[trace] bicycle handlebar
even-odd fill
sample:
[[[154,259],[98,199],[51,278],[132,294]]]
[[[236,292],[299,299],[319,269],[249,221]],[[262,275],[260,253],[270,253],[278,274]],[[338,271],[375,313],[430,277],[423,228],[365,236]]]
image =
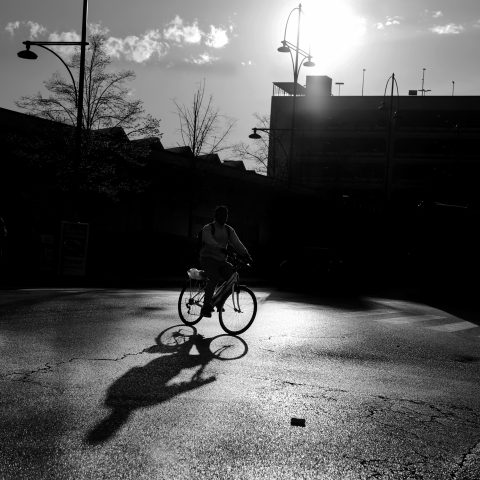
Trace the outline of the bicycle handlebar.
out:
[[[251,267],[252,259],[251,257],[247,257],[239,254],[236,252],[229,252],[229,256],[232,256],[231,260],[234,267],[234,268],[238,269],[244,267]]]

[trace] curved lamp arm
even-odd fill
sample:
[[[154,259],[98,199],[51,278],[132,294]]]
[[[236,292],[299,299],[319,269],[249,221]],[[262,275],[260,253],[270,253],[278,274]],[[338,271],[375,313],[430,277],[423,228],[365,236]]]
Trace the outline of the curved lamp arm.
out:
[[[36,45],[41,47],[55,55],[63,64],[66,68],[69,74],[74,88],[76,103],[77,105],[78,99],[78,93],[77,86],[72,73],[70,69],[64,60],[53,50],[43,45]]]
[[[288,24],[291,16],[294,11],[299,10],[300,14],[301,12],[301,5],[300,3],[299,7],[296,7],[291,10],[287,18],[287,19],[284,32],[284,41],[286,40],[286,36],[287,32]]]

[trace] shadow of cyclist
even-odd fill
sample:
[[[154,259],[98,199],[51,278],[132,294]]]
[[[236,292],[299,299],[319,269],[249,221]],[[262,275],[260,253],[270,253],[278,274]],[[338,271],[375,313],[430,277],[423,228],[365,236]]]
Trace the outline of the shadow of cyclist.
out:
[[[159,404],[187,391],[193,390],[214,381],[215,377],[202,378],[205,366],[215,357],[210,350],[211,339],[206,339],[193,329],[193,335],[183,336],[180,342],[178,338],[172,345],[161,345],[159,341],[162,335],[157,338],[157,345],[144,350],[148,353],[171,353],[159,357],[142,367],[134,367],[118,379],[108,388],[104,404],[111,409],[111,413],[91,430],[86,437],[86,442],[90,444],[98,444],[106,441],[113,436],[124,425],[135,410]],[[166,385],[184,369],[189,369],[199,367],[188,381]],[[189,353],[195,345],[198,354],[193,355]]]

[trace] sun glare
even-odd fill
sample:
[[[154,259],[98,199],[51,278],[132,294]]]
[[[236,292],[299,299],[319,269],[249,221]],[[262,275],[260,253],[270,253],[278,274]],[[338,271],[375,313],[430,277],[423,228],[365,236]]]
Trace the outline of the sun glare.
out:
[[[307,51],[310,50],[316,64],[316,69],[328,74],[329,70],[345,62],[361,44],[366,31],[365,19],[356,14],[348,4],[339,0],[307,0],[301,3],[303,10],[301,32],[301,47]],[[290,35],[295,31],[292,20],[292,26],[289,25]]]

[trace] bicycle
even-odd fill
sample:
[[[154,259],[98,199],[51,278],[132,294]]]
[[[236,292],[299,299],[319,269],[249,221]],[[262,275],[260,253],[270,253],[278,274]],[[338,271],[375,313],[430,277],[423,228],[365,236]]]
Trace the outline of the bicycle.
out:
[[[229,278],[216,287],[212,300],[212,304],[217,310],[221,327],[228,334],[237,335],[246,331],[252,324],[255,318],[257,310],[257,300],[255,294],[247,286],[239,284],[239,269],[250,265],[237,255],[233,255],[230,259],[235,270]],[[190,326],[198,323],[202,318],[201,310],[204,302],[206,280],[205,271],[190,268],[187,273],[188,279],[180,294],[178,302],[178,313],[183,323]]]

